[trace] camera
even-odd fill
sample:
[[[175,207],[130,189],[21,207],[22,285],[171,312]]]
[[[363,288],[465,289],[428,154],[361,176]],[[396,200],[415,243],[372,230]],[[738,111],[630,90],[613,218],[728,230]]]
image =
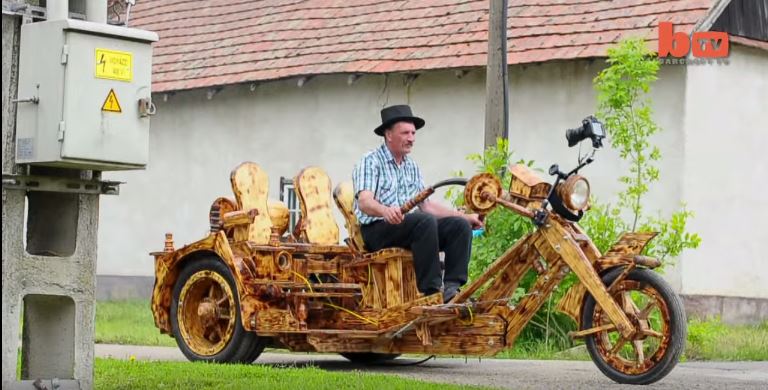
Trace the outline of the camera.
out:
[[[602,141],[606,136],[606,134],[602,123],[593,116],[589,116],[583,120],[581,127],[573,129],[568,129],[566,132],[566,137],[569,148],[574,146],[583,140],[589,138],[592,140],[592,144],[594,148],[602,148]]]

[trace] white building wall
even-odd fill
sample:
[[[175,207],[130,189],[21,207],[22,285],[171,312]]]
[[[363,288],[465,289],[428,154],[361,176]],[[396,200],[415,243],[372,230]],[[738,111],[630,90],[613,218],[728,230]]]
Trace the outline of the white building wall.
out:
[[[696,217],[691,223],[691,228],[700,233],[702,240],[701,248],[684,255],[682,261],[683,293],[768,298],[768,252],[765,245],[768,241],[768,206],[766,177],[768,177],[768,54],[764,51],[732,44],[728,65],[705,65],[689,66],[685,94],[684,146],[686,158],[683,175],[683,195],[691,209],[696,211]]]

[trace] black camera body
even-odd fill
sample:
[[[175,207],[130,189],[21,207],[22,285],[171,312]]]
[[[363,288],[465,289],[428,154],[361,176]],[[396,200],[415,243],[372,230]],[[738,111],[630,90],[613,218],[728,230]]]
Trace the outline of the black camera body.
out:
[[[568,146],[572,147],[585,139],[590,138],[594,148],[602,148],[602,141],[606,136],[606,134],[602,123],[593,116],[589,116],[582,121],[582,126],[574,129],[568,129],[566,132],[566,138],[568,141]]]

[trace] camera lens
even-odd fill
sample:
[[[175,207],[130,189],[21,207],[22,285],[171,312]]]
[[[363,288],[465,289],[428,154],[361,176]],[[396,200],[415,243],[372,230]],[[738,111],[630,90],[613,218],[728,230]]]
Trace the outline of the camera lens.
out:
[[[581,141],[586,138],[585,132],[583,127],[573,129],[568,129],[566,132],[566,138],[568,141],[568,146],[573,147]]]

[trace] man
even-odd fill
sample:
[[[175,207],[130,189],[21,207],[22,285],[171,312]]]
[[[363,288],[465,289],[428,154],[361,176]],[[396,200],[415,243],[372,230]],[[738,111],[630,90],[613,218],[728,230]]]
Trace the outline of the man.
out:
[[[462,214],[438,203],[427,200],[421,203],[418,211],[403,215],[400,210],[401,206],[425,188],[422,176],[417,165],[408,155],[411,151],[415,140],[416,130],[424,126],[425,121],[413,115],[410,107],[406,105],[395,105],[381,110],[382,124],[375,129],[374,133],[384,138],[384,142],[379,148],[367,153],[356,166],[353,173],[354,190],[356,195],[355,208],[356,215],[361,225],[362,236],[368,249],[373,251],[388,247],[400,247],[412,250],[418,290],[427,296],[442,290],[445,303],[450,301],[466,281],[471,247],[472,227],[479,227],[483,225],[477,214]],[[443,281],[439,260],[439,251],[445,252],[445,272]]]

